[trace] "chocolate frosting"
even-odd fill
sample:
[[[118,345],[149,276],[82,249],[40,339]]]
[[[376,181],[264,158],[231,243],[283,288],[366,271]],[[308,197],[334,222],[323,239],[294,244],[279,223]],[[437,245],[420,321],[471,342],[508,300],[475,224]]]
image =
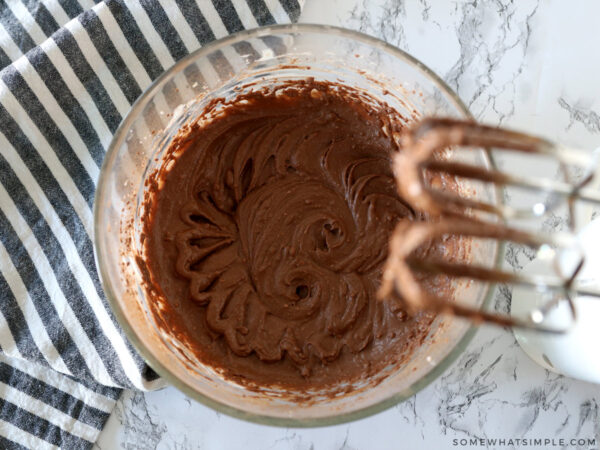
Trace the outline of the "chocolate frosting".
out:
[[[207,106],[200,120],[183,130],[171,146],[171,153],[156,174],[146,197],[149,212],[144,222],[146,264],[155,288],[171,307],[166,323],[183,330],[200,359],[228,375],[259,384],[280,384],[292,386],[318,386],[365,377],[402,358],[426,336],[433,316],[426,314],[407,315],[396,303],[377,301],[376,296],[390,235],[398,221],[419,220],[420,216],[398,196],[391,168],[391,155],[398,150],[393,134],[401,129],[401,121],[390,121],[394,111],[351,88],[309,80],[288,82],[272,89],[240,94],[232,100],[215,99]]]

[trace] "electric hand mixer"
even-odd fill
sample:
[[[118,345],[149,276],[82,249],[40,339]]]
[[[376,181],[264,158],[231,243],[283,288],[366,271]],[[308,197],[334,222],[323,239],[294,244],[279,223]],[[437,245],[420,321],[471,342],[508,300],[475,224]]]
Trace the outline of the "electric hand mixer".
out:
[[[600,295],[600,290],[580,285],[576,279],[584,263],[583,251],[578,253],[577,264],[565,271],[554,257],[553,274],[531,275],[461,263],[423,258],[416,250],[422,245],[445,236],[452,235],[473,238],[494,239],[528,246],[536,250],[537,254],[555,255],[562,251],[578,252],[575,236],[575,220],[574,207],[577,202],[600,204],[600,191],[589,187],[597,169],[596,154],[560,146],[543,139],[516,132],[459,120],[430,118],[420,122],[400,138],[403,150],[394,156],[394,168],[399,192],[412,207],[432,216],[435,220],[400,224],[391,240],[389,256],[385,267],[379,296],[401,302],[408,311],[428,310],[464,317],[477,322],[486,322],[550,333],[564,333],[575,323],[576,315],[573,298],[584,295],[597,300]],[[529,312],[528,317],[516,318],[461,305],[459,301],[435,295],[422,286],[417,275],[422,273],[441,274],[449,277],[529,287],[546,293],[549,299],[546,304]],[[518,152],[534,157],[552,158],[559,163],[564,180],[556,180],[513,175],[494,168],[489,169],[450,160],[443,155],[446,150],[483,148],[487,151]],[[540,192],[546,195],[546,200],[525,208],[481,202],[455,192],[447,192],[429,182],[427,176],[436,173],[503,186],[512,186],[532,192]],[[541,216],[565,204],[569,213],[568,232],[543,233],[518,227],[513,223]],[[572,321],[568,326],[554,327],[543,324],[546,315],[561,302],[567,302]],[[586,172],[579,182],[573,182],[569,175],[575,169]]]

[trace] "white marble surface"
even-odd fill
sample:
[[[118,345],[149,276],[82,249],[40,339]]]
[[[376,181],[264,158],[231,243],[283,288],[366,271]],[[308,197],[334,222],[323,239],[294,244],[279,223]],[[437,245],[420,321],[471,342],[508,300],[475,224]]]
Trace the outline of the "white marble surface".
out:
[[[484,326],[478,332],[465,353],[435,382],[408,401],[375,416],[348,424],[318,429],[284,429],[251,424],[219,414],[187,398],[173,388],[146,394],[127,392],[119,402],[97,444],[96,449],[351,449],[454,448],[454,440],[472,437],[505,439],[530,438],[554,439],[555,446],[544,444],[533,448],[561,448],[559,439],[565,439],[568,448],[598,448],[600,444],[600,387],[556,375],[537,366],[521,351],[510,331]],[[340,25],[380,37],[416,56],[444,78],[468,105],[477,119],[531,131],[562,142],[592,148],[600,146],[600,34],[598,28],[600,2],[593,0],[560,1],[538,0],[307,0],[301,21]],[[526,252],[510,251],[505,262],[518,269],[528,262],[530,256]],[[494,303],[499,310],[508,310],[510,291],[499,288]],[[571,438],[596,439],[596,445],[570,446]],[[520,448],[507,442],[504,446],[491,444],[487,448]],[[560,217],[548,220],[547,226],[560,226]]]

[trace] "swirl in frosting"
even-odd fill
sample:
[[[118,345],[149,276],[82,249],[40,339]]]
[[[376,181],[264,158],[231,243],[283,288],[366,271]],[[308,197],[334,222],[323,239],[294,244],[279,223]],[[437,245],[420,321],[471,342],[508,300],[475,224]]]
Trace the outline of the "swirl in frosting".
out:
[[[394,361],[425,336],[432,318],[426,315],[409,316],[395,304],[375,300],[390,235],[398,221],[421,219],[398,195],[391,169],[391,154],[398,149],[392,135],[402,124],[391,121],[392,111],[385,104],[369,102],[353,89],[310,80],[291,82],[274,88],[242,94],[230,101],[215,100],[205,109],[204,118],[185,129],[173,145],[176,150],[168,170],[160,170],[161,186],[151,196],[151,211],[146,223],[148,266],[158,287],[177,312],[172,314],[198,343],[199,352],[209,363],[255,382],[316,379],[328,382],[353,379]]]

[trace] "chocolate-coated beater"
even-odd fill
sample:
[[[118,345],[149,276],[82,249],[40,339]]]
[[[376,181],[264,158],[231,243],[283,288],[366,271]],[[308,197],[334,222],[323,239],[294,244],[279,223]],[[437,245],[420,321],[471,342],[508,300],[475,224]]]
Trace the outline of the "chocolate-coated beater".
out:
[[[399,192],[414,208],[429,215],[430,221],[399,224],[392,238],[379,296],[400,301],[409,312],[428,310],[465,317],[476,322],[490,322],[498,325],[520,327],[561,334],[571,327],[550,327],[543,323],[548,313],[561,302],[566,302],[571,316],[570,325],[574,324],[577,315],[572,298],[579,296],[600,297],[600,290],[585,288],[577,283],[577,276],[584,263],[583,254],[573,233],[575,226],[574,204],[579,201],[600,204],[600,191],[589,187],[598,168],[597,154],[559,146],[540,138],[504,129],[481,125],[473,122],[450,119],[429,118],[420,122],[401,137],[402,151],[394,156],[394,168]],[[538,255],[553,258],[554,273],[542,276],[532,276],[467,263],[428,259],[417,251],[423,244],[441,239],[445,236],[472,239],[488,239],[525,245],[535,249]],[[419,280],[422,273],[441,274],[458,279],[528,286],[548,294],[549,300],[545,305],[530,312],[529,317],[519,319],[462,305],[459,300],[440,297],[428,291]],[[482,150],[488,152],[511,151],[554,160],[559,164],[564,180],[521,176],[458,161],[448,156],[460,151]],[[502,204],[492,204],[471,197],[468,190],[456,192],[440,190],[440,183],[431,182],[441,175],[504,186],[509,186],[546,194],[547,200],[524,209]],[[569,213],[569,231],[552,233],[533,232],[512,224],[517,220],[522,223],[541,216],[561,205],[567,205]],[[577,263],[566,269],[559,264],[558,255],[562,252],[575,252]],[[581,181],[571,182],[569,173],[585,171]]]

